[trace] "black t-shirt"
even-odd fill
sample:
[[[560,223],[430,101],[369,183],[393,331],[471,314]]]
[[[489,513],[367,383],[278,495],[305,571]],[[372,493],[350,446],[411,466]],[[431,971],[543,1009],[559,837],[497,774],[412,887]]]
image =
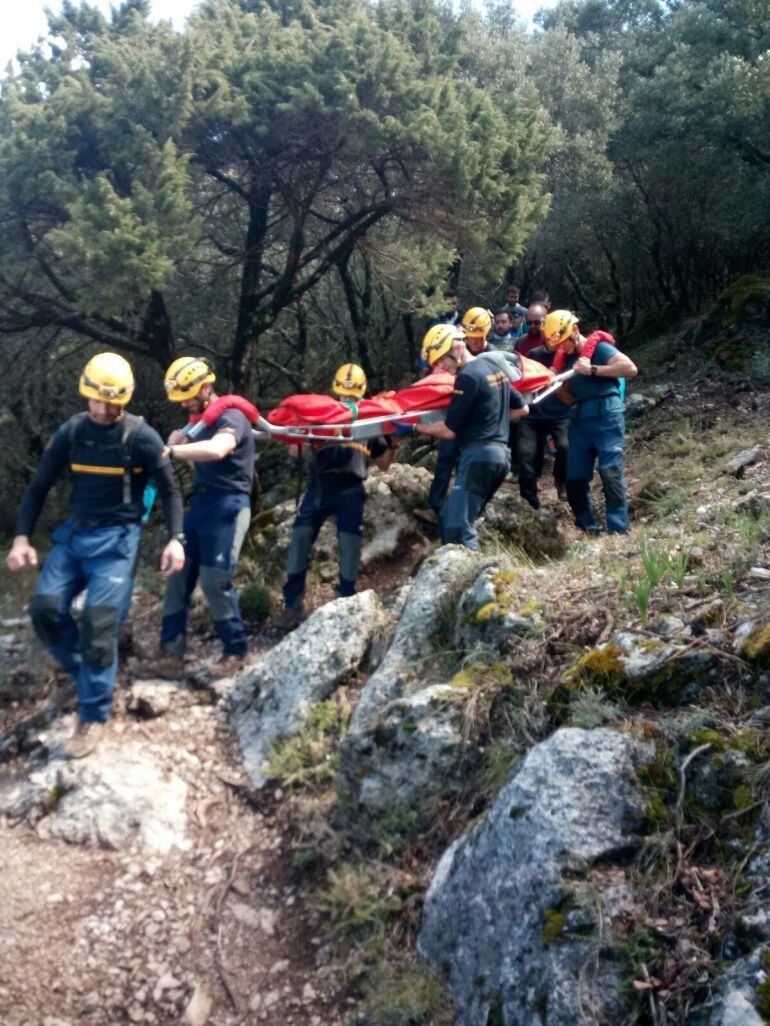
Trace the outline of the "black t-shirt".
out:
[[[376,459],[385,454],[388,448],[388,443],[384,436],[378,436],[374,438],[358,441],[348,440],[340,442],[323,443],[312,451],[314,457],[310,476],[332,481],[341,489],[367,479],[369,459]]]
[[[222,460],[195,463],[194,491],[213,489],[229,492],[242,492],[250,495],[254,479],[255,445],[251,424],[243,413],[236,409],[227,409],[212,425],[207,427],[197,435],[195,441],[209,440],[222,430],[228,430],[234,435],[237,444],[235,450]],[[183,448],[180,447],[179,456],[183,456]]]
[[[77,519],[104,525],[139,522],[144,512],[143,495],[148,478],[167,471],[170,462],[161,455],[165,445],[156,431],[144,422],[137,427],[130,444],[131,460],[130,502],[124,504],[124,423],[120,421],[108,426],[97,423],[85,415],[78,423],[71,450],[70,421],[66,422],[57,429],[42,456],[34,477],[23,496],[18,515],[16,534],[30,535],[46,495],[58,476],[67,469],[71,470],[73,485],[70,500],[70,511]],[[174,517],[171,530],[182,529]]]
[[[456,377],[455,391],[446,416],[446,426],[454,432],[462,447],[474,442],[497,442],[507,445],[509,433],[509,413],[511,408],[522,408],[524,404],[517,392],[511,389],[509,378],[499,367],[499,354],[481,354],[464,367]]]

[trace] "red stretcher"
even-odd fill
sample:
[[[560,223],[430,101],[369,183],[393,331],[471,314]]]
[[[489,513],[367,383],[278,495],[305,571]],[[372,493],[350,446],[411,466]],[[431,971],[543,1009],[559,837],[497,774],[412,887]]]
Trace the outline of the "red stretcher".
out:
[[[368,399],[345,401],[327,395],[299,394],[289,396],[264,418],[248,401],[229,396],[218,399],[208,407],[193,425],[188,425],[184,432],[191,440],[208,424],[214,423],[226,408],[236,407],[242,410],[252,423],[257,438],[263,440],[273,439],[288,444],[298,444],[306,442],[327,442],[332,439],[361,440],[392,433],[399,427],[442,420],[454,394],[455,376],[445,371],[437,371],[401,390],[380,393]],[[549,384],[554,376],[549,369],[531,359],[503,352],[494,352],[495,360],[519,393],[533,392]]]

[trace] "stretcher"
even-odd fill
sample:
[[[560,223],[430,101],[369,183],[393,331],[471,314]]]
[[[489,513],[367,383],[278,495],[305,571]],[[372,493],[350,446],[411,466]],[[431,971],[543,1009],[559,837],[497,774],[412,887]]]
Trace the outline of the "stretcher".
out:
[[[560,389],[563,384],[575,375],[575,370],[569,370],[556,375],[553,379],[550,385],[538,392],[532,400],[532,404],[536,404],[542,401]]]
[[[304,394],[289,396],[265,417],[248,401],[236,396],[223,396],[216,400],[181,431],[191,441],[208,425],[212,424],[229,408],[239,408],[250,421],[256,437],[259,441],[274,440],[293,445],[309,442],[328,442],[335,439],[358,441],[389,434],[421,424],[443,420],[454,393],[455,377],[446,371],[435,372],[405,388],[394,392],[384,392],[367,399],[348,401],[324,395]],[[528,393],[549,384],[554,374],[536,361],[501,352],[489,354],[517,391]]]

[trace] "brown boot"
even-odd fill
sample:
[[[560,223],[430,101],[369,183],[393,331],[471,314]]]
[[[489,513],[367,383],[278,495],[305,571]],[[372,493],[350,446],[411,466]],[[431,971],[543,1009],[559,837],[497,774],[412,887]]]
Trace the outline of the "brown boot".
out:
[[[80,759],[92,753],[98,745],[104,733],[104,724],[93,722],[87,722],[79,721],[72,735],[65,745],[64,752],[66,757],[72,759]]]
[[[295,628],[304,620],[306,616],[303,603],[298,606],[294,607],[286,607],[280,615],[274,620],[274,626],[276,629],[289,631]]]
[[[221,678],[227,678],[235,676],[243,667],[245,663],[245,656],[234,654],[224,655],[216,662],[210,665],[209,670],[214,677]]]

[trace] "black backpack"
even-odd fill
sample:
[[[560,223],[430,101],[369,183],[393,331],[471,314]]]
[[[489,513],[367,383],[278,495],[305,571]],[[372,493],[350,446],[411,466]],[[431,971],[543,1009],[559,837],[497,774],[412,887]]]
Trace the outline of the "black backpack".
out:
[[[131,477],[133,444],[137,431],[144,422],[144,417],[126,412],[122,418],[122,428],[121,439],[123,474],[123,502],[125,506],[131,503]],[[68,436],[70,459],[78,439],[78,433],[89,414],[85,411],[72,416],[68,423]]]

